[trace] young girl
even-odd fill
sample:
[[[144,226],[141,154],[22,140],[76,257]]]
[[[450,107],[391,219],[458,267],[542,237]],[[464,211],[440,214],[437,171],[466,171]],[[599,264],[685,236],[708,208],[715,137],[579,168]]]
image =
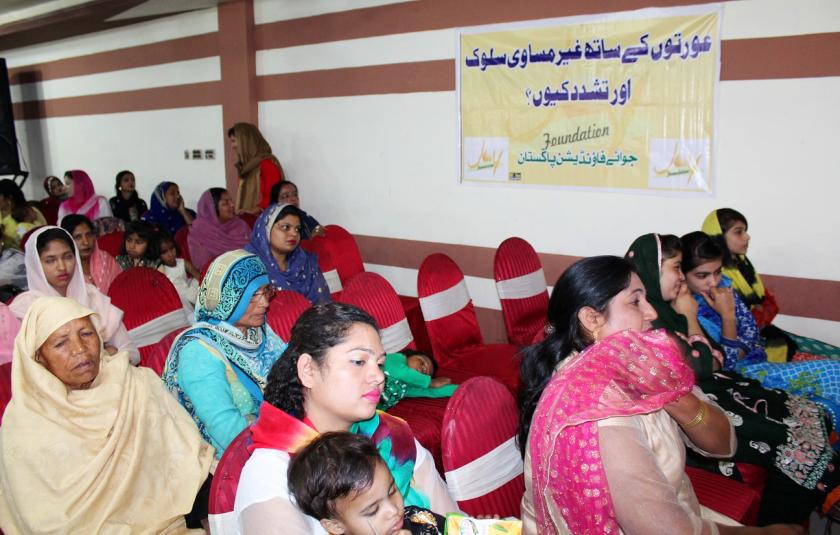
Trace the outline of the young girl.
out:
[[[157,241],[157,232],[154,226],[144,221],[135,221],[127,224],[120,254],[115,260],[123,270],[133,267],[148,267],[156,270],[160,263]]]
[[[423,397],[434,398],[451,397],[458,385],[452,385],[450,379],[446,377],[434,377],[437,371],[437,364],[431,356],[419,351],[409,349],[405,349],[400,352],[386,355],[384,364],[385,384],[378,407],[379,410],[387,410],[406,397]]]
[[[732,281],[732,287],[740,296],[752,313],[761,332],[770,362],[783,362],[793,357],[796,352],[832,358],[840,359],[840,348],[820,341],[786,332],[771,323],[780,310],[774,296],[764,284],[760,276],[746,255],[749,245],[748,223],[744,215],[732,208],[723,208],[711,212],[706,218],[702,227],[703,232],[715,238],[724,251],[722,272]]]
[[[185,309],[192,313],[193,307],[196,301],[198,293],[198,282],[200,274],[193,264],[188,260],[177,257],[179,251],[175,240],[167,234],[161,234],[158,243],[160,254],[160,265],[157,269],[166,275],[174,285],[181,299]],[[191,278],[187,278],[188,273]]]

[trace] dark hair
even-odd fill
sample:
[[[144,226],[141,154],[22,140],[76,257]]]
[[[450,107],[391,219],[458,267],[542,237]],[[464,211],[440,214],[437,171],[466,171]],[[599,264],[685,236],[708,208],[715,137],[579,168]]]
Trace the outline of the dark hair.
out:
[[[35,243],[37,252],[40,255],[52,241],[61,241],[68,245],[72,253],[76,250],[74,241],[71,236],[69,236],[67,232],[59,228],[50,228],[39,234]]]
[[[11,179],[2,179],[0,182],[0,196],[6,197],[10,199],[13,208],[14,208],[26,205],[26,199],[20,187]]]
[[[72,236],[75,230],[79,225],[84,224],[88,226],[92,230],[96,233],[97,229],[89,218],[81,214],[67,214],[61,221],[60,226]]]
[[[278,221],[289,215],[294,215],[298,217],[302,224],[303,218],[301,210],[293,205],[288,205],[281,209],[272,223],[272,226]]]
[[[420,355],[427,357],[431,361],[432,365],[432,371],[431,376],[433,377],[437,374],[438,368],[438,364],[431,353],[432,352],[421,351],[407,348],[400,351],[406,358],[413,356]]]
[[[121,180],[128,174],[133,174],[133,172],[129,170],[123,170],[116,174],[115,183],[115,188],[116,194],[118,198],[121,196],[121,192],[120,188]],[[136,190],[132,193],[132,197],[136,197],[137,193]]]
[[[219,216],[219,211],[218,207],[222,196],[227,190],[224,188],[217,187],[213,187],[208,190],[210,193],[213,200],[216,215]]]
[[[235,127],[230,127],[227,131],[227,137],[234,137],[235,135]]]
[[[147,242],[147,246],[143,258],[147,260],[157,260],[159,257],[159,238],[161,231],[153,225],[143,220],[138,220],[126,223],[123,240],[120,252],[121,255],[127,255],[125,244],[127,239],[131,235],[136,235]]]
[[[695,231],[684,235],[681,239],[683,246],[683,253],[682,268],[684,273],[688,273],[700,265],[707,262],[723,259],[725,247],[721,247],[720,243],[712,237],[701,231]]]
[[[20,205],[15,205],[11,211],[11,216],[16,222],[20,223],[24,221],[28,214],[30,208],[29,204],[24,204]]]
[[[679,253],[683,253],[681,239],[675,235],[669,234],[659,235],[659,237],[663,259],[664,260],[674,258]]]
[[[264,391],[264,400],[272,405],[297,418],[302,420],[304,416],[303,403],[303,388],[299,380],[297,368],[298,359],[304,353],[309,354],[319,366],[323,363],[328,350],[344,341],[350,328],[356,324],[364,324],[378,330],[374,319],[367,313],[352,305],[335,302],[331,302],[313,306],[304,311],[292,328],[290,340],[285,351],[272,367]]]
[[[521,386],[519,394],[520,420],[518,434],[518,444],[523,457],[532,418],[540,397],[558,364],[574,351],[581,351],[593,342],[591,336],[580,324],[578,314],[581,309],[588,306],[604,314],[612,298],[628,287],[634,267],[628,260],[614,256],[597,256],[580,260],[568,268],[556,282],[548,304],[548,322],[545,339],[537,344],[524,349],[521,367]]]
[[[729,208],[722,208],[715,211],[717,219],[722,231],[722,235],[713,237],[714,241],[716,241],[723,251],[722,262],[725,267],[733,267],[738,264],[738,260],[729,250],[724,235],[733,227],[738,223],[743,223],[748,229],[748,223],[744,215],[736,210]]]
[[[275,203],[280,203],[279,196],[282,189],[284,185],[290,185],[294,187],[297,192],[298,190],[297,186],[292,182],[287,180],[283,180],[276,183],[271,187],[270,194],[270,202]]]
[[[161,228],[157,229],[156,243],[158,258],[159,258],[163,248],[163,244],[168,243],[172,243],[174,248],[176,252],[176,256],[180,257],[181,253],[181,249],[179,245],[172,235],[171,235],[165,230]]]
[[[288,469],[288,487],[297,504],[304,513],[317,519],[337,518],[336,501],[353,493],[358,493],[369,489],[373,483],[376,468],[379,463],[384,463],[372,441],[368,437],[347,432],[329,432],[321,435],[295,454],[291,459]]]

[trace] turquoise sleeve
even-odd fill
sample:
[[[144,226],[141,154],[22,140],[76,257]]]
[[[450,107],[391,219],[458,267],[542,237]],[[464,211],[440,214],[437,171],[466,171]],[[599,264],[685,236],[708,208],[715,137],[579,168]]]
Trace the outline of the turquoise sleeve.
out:
[[[248,424],[234,402],[223,362],[211,356],[198,342],[194,341],[187,344],[181,349],[178,376],[179,385],[193,405],[196,416],[201,420],[212,444],[220,455],[230,443]]]
[[[425,388],[409,386],[406,390],[405,397],[415,397],[438,398],[451,397],[458,385],[451,384],[436,388]]]

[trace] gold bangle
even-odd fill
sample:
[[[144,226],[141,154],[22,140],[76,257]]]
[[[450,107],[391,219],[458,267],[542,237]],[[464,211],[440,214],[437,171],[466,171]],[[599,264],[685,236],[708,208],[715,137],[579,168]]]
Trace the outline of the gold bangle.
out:
[[[706,413],[706,403],[701,401],[701,406],[698,412],[694,418],[690,421],[682,425],[683,429],[690,429],[696,427],[702,423],[705,417]]]

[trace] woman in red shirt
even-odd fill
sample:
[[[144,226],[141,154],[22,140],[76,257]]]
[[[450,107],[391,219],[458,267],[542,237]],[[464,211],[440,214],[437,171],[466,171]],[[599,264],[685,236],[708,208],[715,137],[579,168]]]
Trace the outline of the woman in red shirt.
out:
[[[236,206],[237,212],[245,212],[254,214],[265,208],[271,203],[270,192],[272,186],[283,179],[282,167],[277,159],[272,153],[270,146],[255,125],[248,123],[237,123],[227,131],[228,136],[237,155],[236,167],[240,178],[239,188],[236,200]]]

